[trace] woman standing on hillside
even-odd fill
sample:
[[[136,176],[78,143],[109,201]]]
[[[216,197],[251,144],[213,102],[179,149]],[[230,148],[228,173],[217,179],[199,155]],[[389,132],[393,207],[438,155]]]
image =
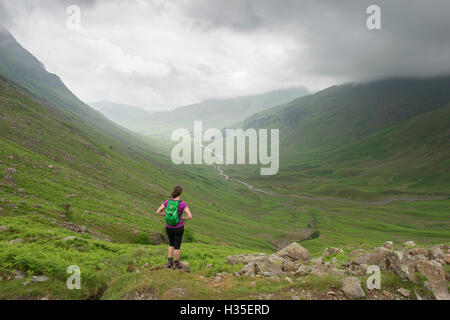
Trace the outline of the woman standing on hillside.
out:
[[[172,192],[172,199],[163,202],[156,212],[156,215],[165,216],[166,226],[166,231],[169,238],[168,259],[167,268],[180,269],[182,266],[179,260],[181,243],[184,231],[184,221],[192,219],[192,216],[186,202],[179,199],[183,191],[182,186],[176,186]],[[183,211],[187,213],[187,217],[182,218]],[[166,209],[166,213],[163,213],[164,209]]]

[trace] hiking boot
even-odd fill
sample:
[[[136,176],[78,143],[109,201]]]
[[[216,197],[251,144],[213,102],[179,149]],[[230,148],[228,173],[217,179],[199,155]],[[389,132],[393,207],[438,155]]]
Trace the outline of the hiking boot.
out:
[[[174,264],[172,259],[169,259],[167,265],[166,263],[165,268],[169,269],[173,268]]]
[[[179,261],[175,261],[173,265],[173,269],[182,269],[183,266]]]

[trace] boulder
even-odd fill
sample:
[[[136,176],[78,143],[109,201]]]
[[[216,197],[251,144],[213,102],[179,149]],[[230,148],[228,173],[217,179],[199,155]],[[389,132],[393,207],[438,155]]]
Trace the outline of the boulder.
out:
[[[83,226],[80,227],[80,232],[85,233],[89,230],[88,229],[87,227],[83,225]]]
[[[274,254],[273,254],[271,255],[266,259],[271,263],[276,265],[280,265],[286,260]]]
[[[445,255],[440,246],[438,245],[431,247],[429,251],[429,255],[432,260],[436,260],[440,259],[444,260],[445,256]]]
[[[250,261],[252,262],[247,263],[239,272],[240,275],[245,276],[255,276],[257,272],[256,264],[254,261]]]
[[[241,270],[239,274],[249,276],[261,275],[272,276],[277,275],[283,273],[281,264],[273,263],[270,259],[266,257],[265,259],[261,260],[256,260],[248,262]]]
[[[390,250],[394,248],[394,245],[392,241],[386,241],[385,243],[384,241],[383,247]]]
[[[450,254],[446,254],[444,260],[447,264],[450,264]]]
[[[365,294],[361,286],[361,284],[360,280],[354,277],[348,277],[341,280],[341,288],[346,297],[350,299],[357,299],[365,297]]]
[[[310,261],[315,265],[321,265],[323,261],[322,257],[317,257],[319,258],[315,258]]]
[[[413,242],[415,241],[407,241],[402,244],[408,247],[414,247],[417,245]]]
[[[417,283],[417,278],[415,273],[416,269],[417,259],[414,259],[414,256],[410,255],[409,253],[401,251],[390,251],[386,255],[386,267],[392,271],[403,279],[407,279],[416,283]]]
[[[310,260],[310,255],[309,251],[296,242],[294,242],[280,250],[274,254],[285,259],[289,259],[292,261],[296,261],[300,260],[305,262],[306,261]]]
[[[369,254],[368,265],[376,265],[380,267],[380,269],[385,270],[387,267],[387,260],[386,255],[391,252],[389,249],[382,247],[377,247]]]
[[[69,236],[64,238],[63,239],[64,242],[75,239],[77,237],[73,236]]]
[[[437,300],[450,300],[450,295],[448,291],[448,287],[447,282],[445,277],[445,273],[441,264],[440,264],[435,261],[419,261],[417,265],[418,271],[428,278],[429,285],[434,295]]]
[[[1,226],[0,227],[0,232],[5,232],[9,230],[9,226],[3,225]]]
[[[264,253],[256,253],[252,254],[240,254],[226,257],[227,262],[232,265],[239,264],[247,264],[251,262],[257,261],[261,261],[267,259],[267,255]]]

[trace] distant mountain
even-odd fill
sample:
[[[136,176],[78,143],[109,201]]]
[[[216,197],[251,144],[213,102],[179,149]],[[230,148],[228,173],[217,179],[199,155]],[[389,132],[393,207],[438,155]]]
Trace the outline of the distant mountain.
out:
[[[154,113],[143,122],[139,130],[148,134],[170,133],[173,129],[182,128],[192,130],[194,121],[202,119],[204,128],[223,128],[234,124],[257,112],[264,110],[268,108],[288,102],[296,98],[310,94],[305,88],[299,87],[274,91],[256,95],[243,96],[229,99],[206,100],[200,103],[187,106],[179,107],[172,111]]]
[[[134,131],[139,131],[145,124],[146,119],[152,114],[156,111],[148,111],[134,106],[116,103],[108,101],[99,101],[97,102],[93,102],[88,104],[102,113],[108,118],[118,124],[124,127]]]
[[[267,182],[273,187],[276,180],[282,181],[282,187],[310,191],[316,189],[325,194],[336,193],[346,189],[374,192],[376,188],[370,186],[385,181],[388,188],[393,188],[392,193],[418,188],[444,192],[450,191],[450,119],[449,115],[450,101],[450,76],[428,79],[391,79],[362,84],[348,84],[330,87],[313,95],[297,99],[285,105],[269,109],[251,116],[237,126],[247,128],[280,128],[280,172],[275,178]],[[242,177],[243,172],[238,171],[237,175]],[[262,180],[254,173],[255,179]]]

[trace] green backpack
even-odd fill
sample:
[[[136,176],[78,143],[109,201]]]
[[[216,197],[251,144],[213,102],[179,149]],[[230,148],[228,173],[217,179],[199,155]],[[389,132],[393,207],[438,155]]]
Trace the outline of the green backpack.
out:
[[[181,200],[176,201],[172,200],[169,200],[167,205],[166,210],[165,220],[168,225],[173,226],[177,225],[181,220],[181,218],[178,213],[178,208],[181,201]]]

